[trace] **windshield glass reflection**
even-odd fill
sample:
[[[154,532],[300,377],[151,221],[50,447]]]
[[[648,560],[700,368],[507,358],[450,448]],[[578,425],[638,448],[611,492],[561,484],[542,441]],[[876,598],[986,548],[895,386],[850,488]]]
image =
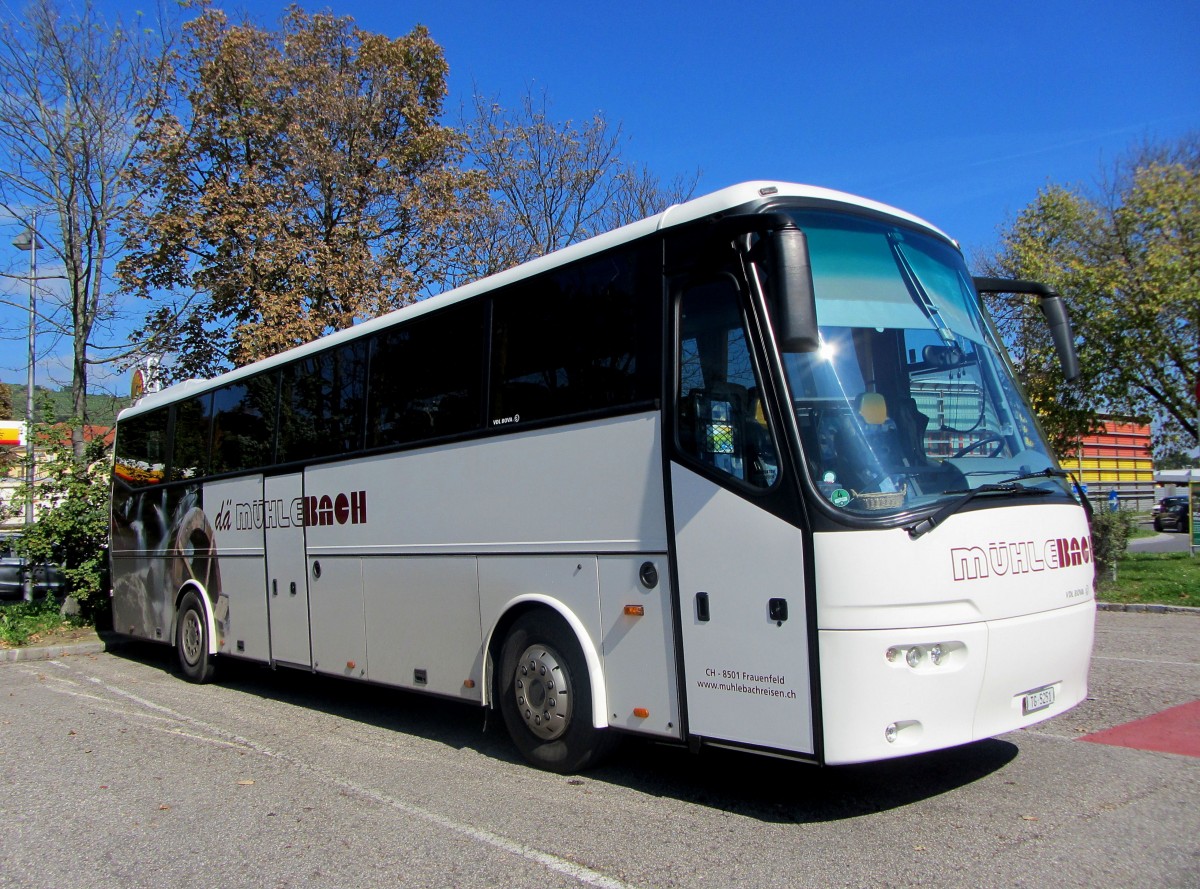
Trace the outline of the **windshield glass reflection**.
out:
[[[989,326],[982,316],[960,253],[947,243],[911,229],[834,213],[798,212],[793,214],[808,239],[822,343],[819,351],[783,355],[808,467],[821,496],[838,509],[866,516],[887,516],[925,507],[983,485],[1005,482],[1056,467]],[[1022,482],[1067,494],[1061,478],[1042,477]]]

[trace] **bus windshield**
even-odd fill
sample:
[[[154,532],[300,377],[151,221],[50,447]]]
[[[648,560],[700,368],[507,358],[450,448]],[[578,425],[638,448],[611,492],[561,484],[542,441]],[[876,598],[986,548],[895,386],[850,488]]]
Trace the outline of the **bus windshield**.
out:
[[[798,211],[792,214],[808,239],[821,339],[819,351],[783,354],[808,468],[818,491],[834,508],[863,518],[893,516],[927,508],[985,486],[1010,492],[1038,489],[1043,493],[1069,494],[994,333],[983,316],[960,251],[929,233],[867,218],[819,211]]]

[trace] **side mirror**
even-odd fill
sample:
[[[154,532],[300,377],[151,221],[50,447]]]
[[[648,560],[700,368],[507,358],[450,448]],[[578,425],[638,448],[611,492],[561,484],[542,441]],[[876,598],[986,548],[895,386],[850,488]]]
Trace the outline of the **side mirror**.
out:
[[[790,216],[780,212],[737,215],[720,220],[714,236],[722,241],[736,240],[757,233],[760,239],[752,251],[754,262],[765,260],[768,280],[766,297],[772,316],[772,322],[781,350],[793,352],[811,352],[819,349],[820,341],[816,315],[815,296],[807,238]],[[749,250],[748,237],[740,249]]]
[[[978,293],[1011,293],[1035,295],[1039,297],[1041,309],[1045,317],[1067,382],[1075,380],[1080,374],[1078,356],[1075,346],[1074,337],[1065,303],[1058,292],[1041,283],[1027,280],[975,277],[973,282]]]
[[[820,342],[815,303],[815,294],[806,235],[789,219],[789,224],[772,231],[767,236],[770,246],[770,278],[778,340],[782,351],[799,352],[813,352],[819,348]]]
[[[1061,296],[1055,293],[1041,299],[1041,309],[1047,321],[1062,366],[1065,379],[1070,383],[1080,375],[1077,353],[1075,349],[1073,332],[1065,304]]]

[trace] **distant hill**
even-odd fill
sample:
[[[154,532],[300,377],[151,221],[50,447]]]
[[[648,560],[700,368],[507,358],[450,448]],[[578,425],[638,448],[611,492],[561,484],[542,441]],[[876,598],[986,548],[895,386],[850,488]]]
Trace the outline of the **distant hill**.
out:
[[[88,423],[98,426],[112,426],[119,411],[130,404],[130,398],[103,394],[88,395]],[[64,422],[71,419],[71,395],[68,389],[51,390],[41,386],[35,386],[35,412],[40,420],[43,403],[49,400],[53,408],[55,420]],[[1,419],[24,419],[26,399],[26,386],[19,384],[0,384],[4,386],[11,401],[11,411],[4,411],[12,415]],[[3,394],[0,393],[0,407],[4,402]]]

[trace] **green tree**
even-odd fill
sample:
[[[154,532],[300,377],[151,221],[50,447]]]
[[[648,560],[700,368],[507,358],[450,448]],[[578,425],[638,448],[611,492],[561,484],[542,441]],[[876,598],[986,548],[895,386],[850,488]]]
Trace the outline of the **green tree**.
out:
[[[1155,468],[1159,470],[1187,469],[1196,465],[1196,460],[1185,451],[1168,449],[1156,451],[1154,459]]]
[[[462,171],[462,135],[440,123],[447,67],[441,50],[422,26],[395,40],[358,29],[351,18],[308,14],[293,5],[275,32],[247,23],[232,25],[222,12],[208,8],[186,26],[186,49],[177,84],[188,100],[178,114],[161,115],[144,144],[139,170],[149,194],[129,231],[131,252],[120,269],[127,288],[144,296],[163,289],[179,296],[175,305],[152,312],[146,330],[156,332],[153,350],[176,355],[175,375],[203,375],[261,358],[396,308],[442,286],[464,241],[458,236],[480,192],[480,175]]]
[[[1091,287],[1083,279],[1087,258],[1099,249],[1092,241],[1098,223],[1094,209],[1071,190],[1049,185],[1021,212],[1003,235],[1001,252],[983,263],[985,275],[1036,280],[1056,286],[1068,300],[1077,336],[1081,326],[1079,293]],[[1087,369],[1074,383],[1066,383],[1047,326],[1035,300],[1022,294],[986,294],[988,308],[1007,345],[1023,385],[1054,449],[1061,454],[1074,450],[1081,438],[1099,429],[1096,400],[1091,397]],[[1089,355],[1090,344],[1084,343],[1082,357]]]
[[[1171,145],[1147,145],[1130,153],[1096,194],[1058,185],[1047,185],[1004,231],[1000,251],[983,265],[988,273],[1041,280],[1057,288],[1067,300],[1080,344],[1082,379],[1072,387],[1055,381],[1043,325],[1031,320],[1029,306],[996,299],[991,306],[1003,335],[1013,348],[1022,376],[1046,422],[1068,439],[1085,431],[1091,413],[1098,410],[1155,418],[1168,435],[1181,433],[1194,444],[1198,439],[1195,387],[1200,361],[1200,137],[1189,136]]]

